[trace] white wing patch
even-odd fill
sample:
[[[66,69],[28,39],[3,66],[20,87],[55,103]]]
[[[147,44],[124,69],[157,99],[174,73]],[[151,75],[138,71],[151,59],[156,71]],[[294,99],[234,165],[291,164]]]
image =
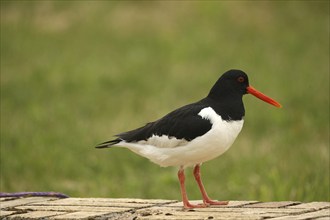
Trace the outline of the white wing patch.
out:
[[[165,135],[160,136],[156,135],[153,135],[147,140],[138,141],[137,143],[143,145],[150,145],[161,148],[172,148],[186,145],[187,143],[188,142],[184,139],[179,139]]]
[[[203,109],[197,114],[199,115],[204,119],[210,120],[213,125],[218,119],[219,121],[219,116],[222,121],[221,116],[220,116],[210,107],[208,107]]]

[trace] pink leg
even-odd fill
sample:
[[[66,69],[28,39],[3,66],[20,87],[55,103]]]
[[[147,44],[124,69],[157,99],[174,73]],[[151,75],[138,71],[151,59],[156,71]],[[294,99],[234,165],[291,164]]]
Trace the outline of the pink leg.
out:
[[[194,205],[189,202],[185,187],[185,179],[184,168],[183,170],[182,166],[178,172],[178,176],[180,184],[181,191],[183,204],[185,209],[194,208],[198,208],[207,207],[205,206],[207,205],[203,204]]]
[[[207,193],[204,187],[201,179],[200,170],[200,166],[198,163],[194,168],[194,172],[193,170],[194,176],[197,182],[202,195],[204,204],[207,205],[227,205],[228,203],[228,201],[217,201],[211,200],[207,194]]]

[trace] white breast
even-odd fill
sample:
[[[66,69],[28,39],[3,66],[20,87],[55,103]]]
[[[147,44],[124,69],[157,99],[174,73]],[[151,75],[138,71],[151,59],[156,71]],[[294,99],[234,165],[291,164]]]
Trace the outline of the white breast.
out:
[[[116,145],[126,147],[138,154],[149,159],[153,162],[162,166],[185,166],[183,167],[192,166],[213,159],[219,156],[229,149],[241,130],[243,125],[244,120],[236,121],[228,121],[222,120],[221,116],[216,113],[210,106],[201,110],[198,115],[205,119],[210,120],[212,127],[208,132],[203,135],[196,138],[189,142],[183,139],[176,139],[175,137],[159,136],[154,135],[147,141],[142,141],[133,143],[129,143],[122,141]]]

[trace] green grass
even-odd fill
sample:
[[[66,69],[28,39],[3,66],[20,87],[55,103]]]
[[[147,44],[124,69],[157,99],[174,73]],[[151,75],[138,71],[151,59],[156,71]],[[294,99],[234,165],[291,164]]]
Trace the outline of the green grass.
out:
[[[1,191],[60,191],[71,196],[88,197],[123,197],[180,199],[179,188],[176,173],[178,168],[161,168],[125,149],[96,150],[93,146],[111,138],[114,134],[131,129],[158,118],[171,110],[204,97],[220,75],[228,69],[238,68],[249,73],[251,85],[279,101],[285,107],[277,109],[250,96],[244,97],[246,110],[245,125],[239,137],[230,150],[220,157],[203,165],[202,172],[207,190],[212,197],[227,200],[298,200],[302,201],[329,200],[329,1],[323,1],[191,1],[122,2],[62,1],[1,1]],[[191,199],[200,199],[199,191],[188,168],[187,192]]]

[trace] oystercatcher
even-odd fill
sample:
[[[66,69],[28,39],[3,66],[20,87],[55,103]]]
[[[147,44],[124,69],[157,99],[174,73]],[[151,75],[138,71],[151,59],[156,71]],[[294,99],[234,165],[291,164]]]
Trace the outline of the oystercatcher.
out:
[[[226,72],[218,79],[206,97],[194,103],[186,105],[171,112],[160,119],[149,123],[142,127],[115,135],[117,138],[111,140],[97,145],[96,148],[106,148],[114,146],[123,147],[127,148],[140,155],[163,167],[172,166],[179,166],[178,175],[184,208],[197,208],[206,207],[210,205],[227,205],[228,201],[215,201],[210,199],[202,183],[200,173],[200,167],[203,162],[216,158],[228,150],[238,135],[242,128],[244,120],[245,111],[242,99],[243,95],[247,94],[251,94],[264,101],[277,107],[282,107],[279,103],[263,94],[258,91],[249,85],[249,80],[247,74],[240,70],[233,69]],[[188,199],[185,187],[185,180],[184,169],[190,166],[194,166],[193,173],[203,197],[203,204],[191,204]]]

